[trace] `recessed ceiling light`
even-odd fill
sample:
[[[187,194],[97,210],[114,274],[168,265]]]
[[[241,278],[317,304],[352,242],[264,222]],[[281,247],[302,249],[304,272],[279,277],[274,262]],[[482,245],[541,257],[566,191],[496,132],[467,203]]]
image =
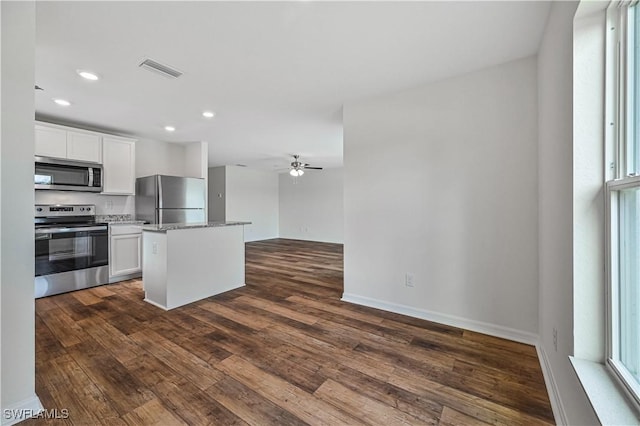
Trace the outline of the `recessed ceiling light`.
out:
[[[53,101],[57,104],[61,106],[70,106],[71,104],[68,100],[62,99],[53,99]]]
[[[176,130],[175,127],[171,126],[165,126],[164,129],[168,132],[172,132]]]
[[[89,71],[83,70],[77,70],[78,75],[88,80],[90,80],[94,81],[99,79],[99,76],[96,74]]]
[[[205,111],[201,114],[206,118],[213,118],[215,115],[215,113],[210,111]]]

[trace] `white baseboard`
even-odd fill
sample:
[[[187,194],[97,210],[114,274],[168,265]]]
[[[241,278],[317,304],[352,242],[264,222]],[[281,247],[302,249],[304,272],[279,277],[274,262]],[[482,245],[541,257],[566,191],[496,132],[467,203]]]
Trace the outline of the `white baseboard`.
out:
[[[34,394],[32,397],[25,399],[2,409],[2,426],[7,426],[15,424],[32,417],[36,416],[40,411],[44,409],[37,395]]]
[[[485,334],[518,342],[533,345],[538,344],[538,335],[536,334],[494,324],[473,320],[455,316],[388,302],[352,294],[344,293],[341,300],[347,302],[379,309],[426,320]]]
[[[557,425],[568,425],[568,423],[565,409],[559,396],[560,395],[547,354],[543,347],[538,343],[536,345],[536,349],[540,363],[551,405],[555,420]]]

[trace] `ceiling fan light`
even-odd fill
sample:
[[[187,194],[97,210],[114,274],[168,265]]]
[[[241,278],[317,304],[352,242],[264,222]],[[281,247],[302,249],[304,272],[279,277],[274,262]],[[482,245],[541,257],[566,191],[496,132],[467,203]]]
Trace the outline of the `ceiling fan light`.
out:
[[[298,171],[295,169],[291,169],[289,173],[291,176],[296,177],[298,176]]]
[[[298,176],[302,176],[304,173],[305,172],[301,169],[298,169]]]

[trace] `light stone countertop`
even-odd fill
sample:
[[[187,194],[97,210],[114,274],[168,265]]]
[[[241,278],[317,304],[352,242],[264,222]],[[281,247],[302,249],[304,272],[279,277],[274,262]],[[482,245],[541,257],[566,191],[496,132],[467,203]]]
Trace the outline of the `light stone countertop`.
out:
[[[134,225],[141,225],[145,224],[145,221],[139,220],[135,220],[131,214],[109,214],[105,215],[96,215],[96,222],[103,223],[107,223],[111,225],[123,224]]]
[[[220,221],[216,222],[190,223],[177,223],[158,225],[159,224],[145,225],[142,227],[143,231],[158,232],[164,232],[174,230],[190,229],[195,228],[199,228],[220,227],[231,226],[246,225],[251,224],[251,222],[235,221]]]

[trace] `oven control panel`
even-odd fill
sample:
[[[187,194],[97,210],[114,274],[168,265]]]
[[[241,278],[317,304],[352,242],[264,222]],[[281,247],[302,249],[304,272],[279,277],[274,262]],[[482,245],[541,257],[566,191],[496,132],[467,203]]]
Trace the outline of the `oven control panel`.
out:
[[[95,216],[95,205],[35,205],[35,217],[53,217],[76,216]]]

